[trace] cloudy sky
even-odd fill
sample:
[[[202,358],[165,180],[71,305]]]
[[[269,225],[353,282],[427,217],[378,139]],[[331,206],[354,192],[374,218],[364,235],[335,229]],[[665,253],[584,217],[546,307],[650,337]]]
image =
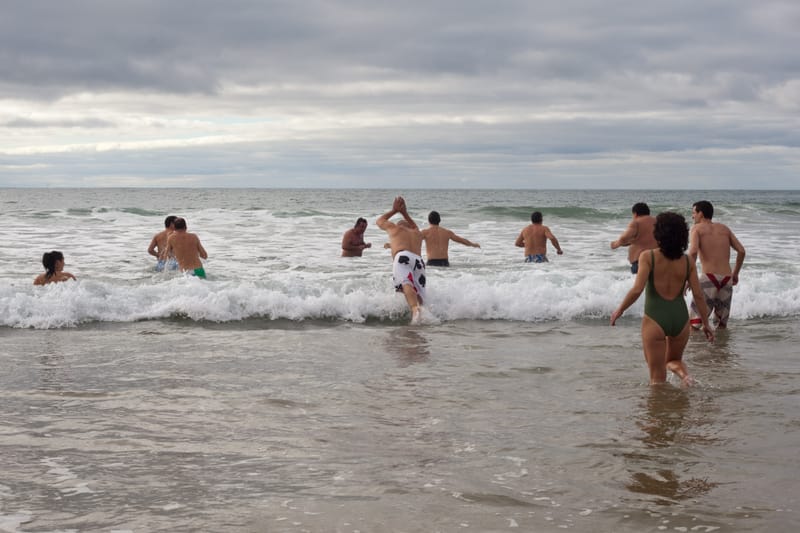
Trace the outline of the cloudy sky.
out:
[[[77,0],[71,1],[3,0],[0,38],[0,186],[86,186],[488,188],[653,188],[657,189],[800,188],[800,3],[795,0],[676,0],[657,2],[634,0],[403,0]]]

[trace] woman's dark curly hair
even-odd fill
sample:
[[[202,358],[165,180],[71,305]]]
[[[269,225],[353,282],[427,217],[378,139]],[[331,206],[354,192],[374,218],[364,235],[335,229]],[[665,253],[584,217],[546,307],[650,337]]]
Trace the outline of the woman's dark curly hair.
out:
[[[656,218],[656,222],[654,228],[654,238],[658,242],[659,248],[664,256],[672,260],[680,258],[688,246],[688,242],[689,230],[684,217],[678,213],[670,212],[661,212]]]

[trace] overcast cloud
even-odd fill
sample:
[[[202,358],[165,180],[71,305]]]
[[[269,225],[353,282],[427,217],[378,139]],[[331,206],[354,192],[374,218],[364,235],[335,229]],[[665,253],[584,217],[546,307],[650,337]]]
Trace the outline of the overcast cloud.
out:
[[[470,188],[800,188],[800,3],[793,0],[733,0],[649,2],[614,0],[509,1],[499,0],[415,1],[267,0],[105,0],[60,2],[3,0],[0,44],[0,186],[134,186]]]

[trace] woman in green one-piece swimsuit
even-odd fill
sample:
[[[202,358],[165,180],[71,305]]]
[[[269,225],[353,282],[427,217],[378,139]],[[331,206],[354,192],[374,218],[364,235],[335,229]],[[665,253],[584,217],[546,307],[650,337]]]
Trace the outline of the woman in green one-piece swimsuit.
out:
[[[703,330],[708,340],[713,341],[714,336],[709,323],[705,300],[699,282],[696,270],[684,252],[687,248],[689,232],[684,217],[677,213],[665,212],[657,216],[653,234],[658,244],[658,249],[642,251],[639,258],[639,270],[633,286],[611,317],[611,326],[638,299],[642,292],[646,290],[644,315],[641,328],[644,355],[649,367],[651,384],[665,383],[668,369],[677,374],[684,385],[691,385],[693,381],[682,359],[683,354],[690,332],[688,311],[683,295],[687,280],[692,291],[693,299],[705,318],[703,322]]]

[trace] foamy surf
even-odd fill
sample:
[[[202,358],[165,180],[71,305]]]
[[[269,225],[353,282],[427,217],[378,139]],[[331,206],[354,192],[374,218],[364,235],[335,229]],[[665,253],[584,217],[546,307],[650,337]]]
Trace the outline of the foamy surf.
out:
[[[80,191],[13,191],[4,194],[0,220],[5,247],[0,259],[0,326],[49,329],[98,322],[127,322],[179,318],[195,321],[231,322],[254,319],[275,320],[323,320],[359,323],[373,320],[406,322],[411,319],[404,301],[392,288],[390,253],[381,247],[386,235],[373,224],[393,195],[387,191],[291,191],[95,190],[90,196]],[[624,250],[611,251],[609,244],[626,227],[632,202],[654,196],[652,209],[689,209],[698,192],[595,192],[589,206],[581,193],[527,191],[412,191],[405,194],[413,215],[422,225],[429,208],[441,211],[444,225],[482,244],[480,250],[451,243],[449,268],[428,269],[426,308],[437,320],[496,320],[534,323],[561,320],[606,320],[633,283]],[[717,202],[719,217],[732,227],[749,252],[734,294],[731,321],[800,315],[800,248],[795,238],[800,229],[800,203],[792,201],[792,194],[753,193],[745,207],[739,194],[730,193],[728,201]],[[179,273],[155,273],[154,259],[145,253],[151,236],[163,226],[162,212],[184,215],[209,252],[206,281]],[[545,218],[566,252],[543,265],[526,265],[513,241],[528,219],[527,211],[534,206],[543,208]],[[68,269],[80,281],[33,288],[32,280],[41,270],[41,253],[55,248],[64,252]],[[341,235],[361,215],[371,223],[364,238],[375,245],[358,258],[340,258]],[[626,313],[627,318],[641,317],[641,302]]]

